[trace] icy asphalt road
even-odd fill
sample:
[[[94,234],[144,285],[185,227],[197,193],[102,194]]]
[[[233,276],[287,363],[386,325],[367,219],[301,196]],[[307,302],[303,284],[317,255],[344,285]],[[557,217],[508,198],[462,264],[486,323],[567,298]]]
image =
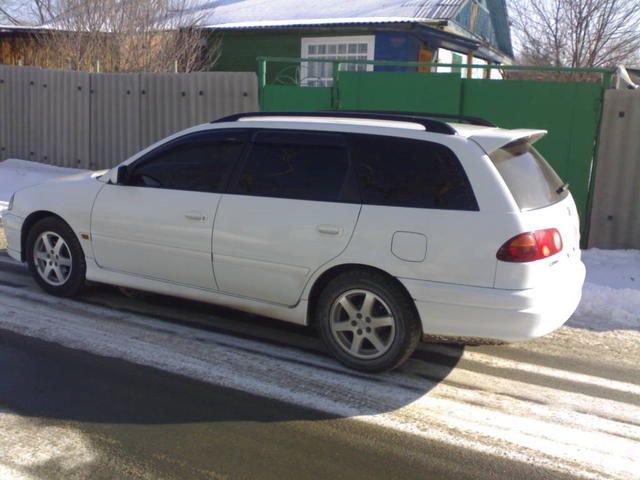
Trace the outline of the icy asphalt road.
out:
[[[345,370],[325,355],[318,341],[304,330],[211,307],[164,298],[129,299],[108,288],[91,289],[79,302],[47,296],[37,289],[23,268],[0,254],[0,409],[7,410],[0,414],[0,478],[94,478],[418,478],[640,478],[640,333],[634,329],[593,332],[567,326],[550,336],[524,344],[496,347],[466,347],[425,345],[401,371],[377,376],[361,375]]]
[[[339,419],[335,416],[232,390],[213,386],[157,370],[69,349],[0,330],[0,398],[20,407],[19,414],[0,411],[0,478],[5,479],[185,479],[249,478],[254,479],[397,479],[556,478],[556,473],[529,464],[496,457],[353,420]]]

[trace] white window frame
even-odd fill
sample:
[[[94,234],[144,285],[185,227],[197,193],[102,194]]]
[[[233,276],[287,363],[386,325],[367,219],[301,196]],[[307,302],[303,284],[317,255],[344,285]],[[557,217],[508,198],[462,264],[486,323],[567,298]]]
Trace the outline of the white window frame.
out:
[[[345,60],[374,60],[375,56],[375,35],[360,36],[320,37],[306,37],[301,39],[301,58],[323,58]],[[333,85],[333,72],[331,63],[307,62],[302,62],[300,72],[300,86],[323,86],[327,87]],[[340,70],[366,71],[373,71],[374,65],[366,65],[360,66],[352,64],[340,64]],[[358,52],[349,53],[348,45],[359,45],[366,44],[366,53]],[[309,53],[309,47],[320,47],[325,46],[325,53]],[[347,45],[346,53],[337,53],[341,45]],[[336,46],[335,53],[327,53],[331,46]]]

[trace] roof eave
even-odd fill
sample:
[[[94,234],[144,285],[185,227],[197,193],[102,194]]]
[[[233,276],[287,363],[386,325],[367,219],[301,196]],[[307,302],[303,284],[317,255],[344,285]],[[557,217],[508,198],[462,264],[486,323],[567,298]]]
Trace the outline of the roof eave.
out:
[[[43,28],[39,26],[14,25],[0,25],[0,31],[4,31],[9,32],[14,31],[18,32],[37,31],[43,30]]]
[[[415,29],[418,35],[436,39],[445,43],[452,44],[467,50],[477,50],[480,46],[480,42],[457,34],[452,33],[436,27],[445,25],[446,21],[439,20],[436,24],[429,23],[417,23]]]
[[[495,46],[488,43],[485,39],[474,33],[469,31],[464,27],[454,20],[447,20],[443,22],[444,26],[447,26],[460,33],[447,32],[448,33],[475,41],[479,45],[478,50],[485,50],[485,55],[493,57],[492,61],[498,61],[497,57],[501,57],[512,62],[513,62],[514,58],[511,52],[504,52],[500,50]],[[463,31],[468,36],[462,35]],[[500,59],[499,63],[503,63]]]

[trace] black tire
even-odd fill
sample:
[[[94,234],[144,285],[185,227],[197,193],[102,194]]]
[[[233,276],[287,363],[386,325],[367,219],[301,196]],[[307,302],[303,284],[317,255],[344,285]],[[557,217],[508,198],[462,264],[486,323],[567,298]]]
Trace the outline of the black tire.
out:
[[[81,292],[85,285],[86,277],[86,263],[84,253],[80,244],[75,234],[65,222],[56,217],[46,217],[35,224],[28,232],[26,243],[26,258],[31,274],[39,286],[45,291],[53,295],[64,297],[71,297],[75,296]],[[53,232],[63,239],[66,244],[68,252],[71,258],[71,268],[65,281],[59,285],[53,285],[45,280],[41,275],[36,264],[34,257],[34,249],[36,242],[43,232]]]
[[[339,275],[328,283],[320,294],[315,314],[316,325],[327,348],[341,363],[353,369],[366,372],[382,372],[397,368],[409,358],[418,346],[422,336],[421,323],[413,300],[395,280],[382,273],[368,270],[353,270]],[[341,315],[345,318],[352,318],[344,312],[339,312],[336,303],[340,299],[351,294],[356,301],[358,296],[366,297],[366,291],[377,296],[377,308],[388,310],[395,323],[393,335],[389,334],[384,353],[372,358],[360,358],[347,351],[344,343],[358,335],[372,335],[364,333],[364,328],[368,324],[362,323],[362,330],[355,326],[353,331],[334,333],[332,327],[336,315]],[[360,340],[362,346],[369,344],[375,350],[375,345],[367,340]],[[360,316],[357,322],[364,321],[361,312]],[[391,333],[391,327],[387,330]]]

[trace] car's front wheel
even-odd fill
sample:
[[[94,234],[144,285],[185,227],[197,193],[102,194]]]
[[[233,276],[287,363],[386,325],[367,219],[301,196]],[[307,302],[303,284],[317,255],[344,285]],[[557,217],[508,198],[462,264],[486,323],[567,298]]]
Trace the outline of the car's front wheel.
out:
[[[85,284],[86,264],[83,251],[77,238],[69,226],[61,220],[55,217],[47,217],[37,222],[29,231],[26,243],[26,257],[31,274],[40,287],[49,293],[60,296],[68,297],[76,295],[81,291]]]
[[[336,358],[349,367],[362,371],[377,372],[394,369],[407,360],[417,347],[421,337],[421,325],[413,301],[395,280],[381,273],[373,271],[358,270],[344,273],[330,281],[319,296],[316,312],[316,320],[322,337],[327,347]]]

